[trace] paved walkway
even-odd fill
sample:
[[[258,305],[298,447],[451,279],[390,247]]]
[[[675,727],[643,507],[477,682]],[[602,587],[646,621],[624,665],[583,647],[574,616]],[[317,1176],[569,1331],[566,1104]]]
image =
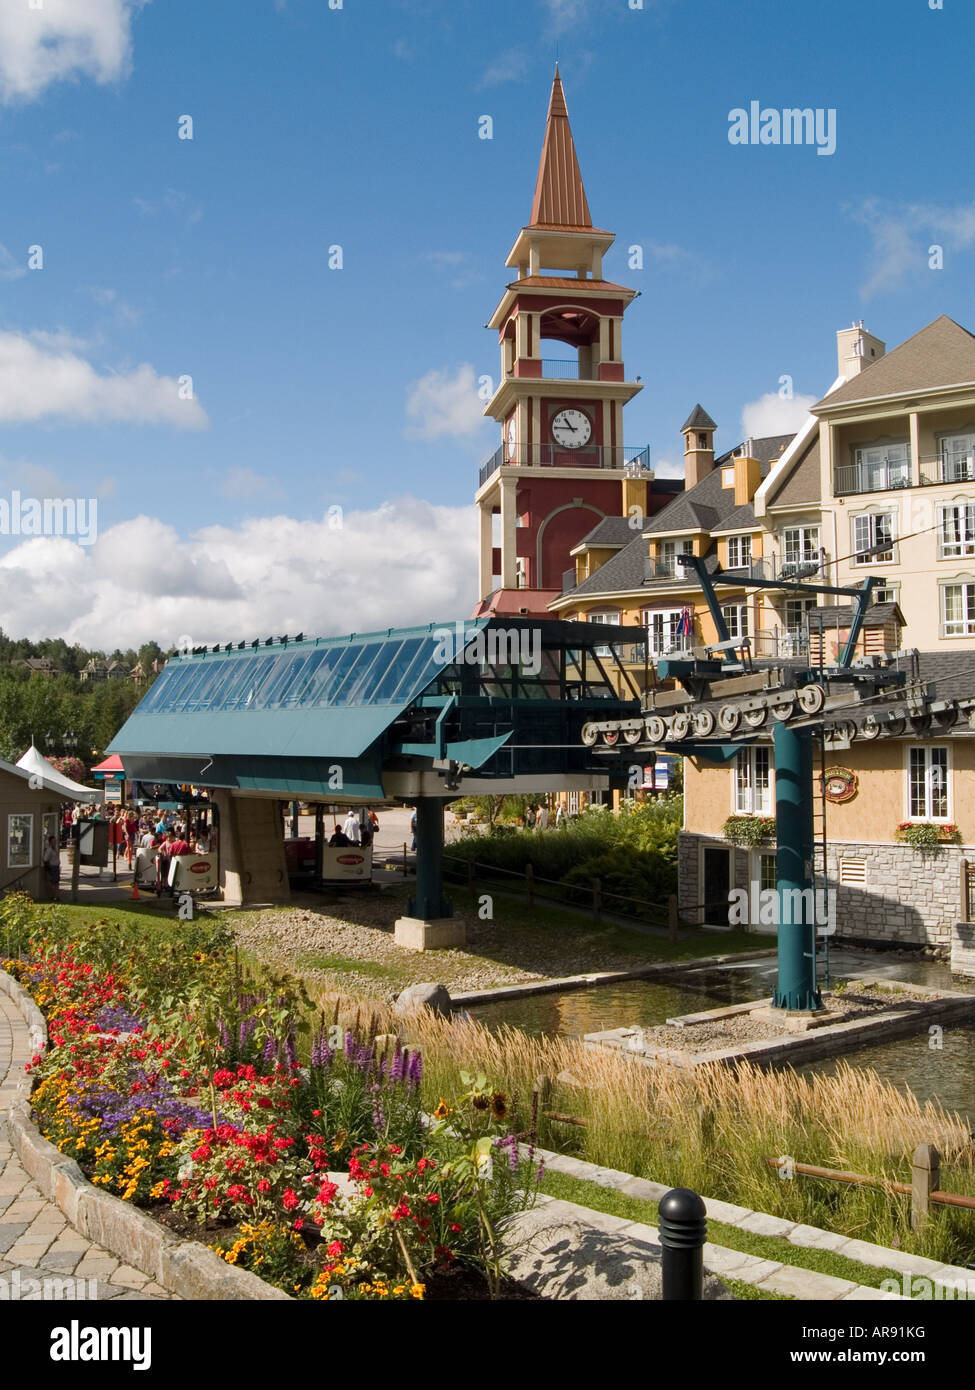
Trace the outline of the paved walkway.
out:
[[[41,1280],[40,1297],[116,1299],[172,1299],[172,1295],[144,1275],[80,1234],[69,1225],[58,1207],[43,1197],[21,1165],[11,1145],[5,1117],[13,1097],[13,1082],[30,1056],[27,1028],[14,1002],[0,992],[0,1277],[10,1298],[38,1297],[36,1286],[27,1282]]]

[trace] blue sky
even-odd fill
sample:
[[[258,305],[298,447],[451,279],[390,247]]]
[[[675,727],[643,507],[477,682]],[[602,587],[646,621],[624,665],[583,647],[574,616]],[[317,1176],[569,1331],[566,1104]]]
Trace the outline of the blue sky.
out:
[[[496,426],[480,421],[473,381],[499,369],[495,336],[483,329],[506,283],[504,257],[530,210],[556,47],[593,220],[618,234],[604,272],[643,291],[626,316],[624,358],[646,388],[626,410],[627,443],[650,443],[654,463],[673,472],[683,418],[698,399],[720,424],[719,446],[784,427],[778,380],[788,373],[799,398],[821,396],[835,377],[835,331],[860,318],[892,347],[943,311],[974,329],[975,200],[970,187],[970,59],[975,23],[966,0],[827,0],[783,6],[780,0],[643,0],[403,0],[202,0],[42,0],[0,0],[0,495],[97,497],[99,541],[85,548],[65,539],[0,537],[0,625],[17,635],[63,634],[89,643],[250,636],[257,627],[328,632],[465,613],[474,599],[473,472],[497,445]],[[837,149],[729,144],[729,111],[750,104],[836,109]],[[627,267],[627,247],[643,247],[644,270]],[[944,246],[944,269],[928,268],[928,247]],[[27,269],[28,247],[40,245],[44,269]],[[191,375],[194,400],[179,400],[177,380]],[[480,116],[493,118],[493,140],[478,139]],[[182,115],[193,117],[193,140],[177,138]],[[343,268],[329,269],[329,248],[338,245]]]

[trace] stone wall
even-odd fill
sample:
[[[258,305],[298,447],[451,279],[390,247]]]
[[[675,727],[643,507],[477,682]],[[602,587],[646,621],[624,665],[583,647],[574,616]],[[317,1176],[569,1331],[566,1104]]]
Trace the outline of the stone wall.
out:
[[[907,845],[837,842],[827,845],[829,887],[836,890],[837,934],[841,936],[932,946],[949,946],[960,914],[961,860],[975,858],[974,850],[949,845],[924,853]],[[681,832],[678,852],[679,900],[682,911],[692,916],[690,909],[702,899],[698,850],[702,843],[719,846],[726,843],[716,838]],[[840,884],[840,859],[863,859],[864,879],[863,885]],[[747,888],[750,877],[748,852],[735,849],[733,887]]]
[[[975,978],[975,924],[967,922],[954,923],[951,939],[951,971],[956,974]]]
[[[220,789],[214,793],[220,815],[220,876],[224,903],[239,905],[257,902],[286,902],[290,900],[290,890],[284,846],[282,821],[277,800],[237,797]]]

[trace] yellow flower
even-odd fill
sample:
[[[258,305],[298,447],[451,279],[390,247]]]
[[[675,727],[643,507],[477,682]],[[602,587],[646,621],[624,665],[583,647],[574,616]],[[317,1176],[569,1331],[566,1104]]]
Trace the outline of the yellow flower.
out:
[[[436,1108],[433,1112],[434,1118],[440,1120],[447,1118],[452,1112],[445,1099],[441,1097]]]

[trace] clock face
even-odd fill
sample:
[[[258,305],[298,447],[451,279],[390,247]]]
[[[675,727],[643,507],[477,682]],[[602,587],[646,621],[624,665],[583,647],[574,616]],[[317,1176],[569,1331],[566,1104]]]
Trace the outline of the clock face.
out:
[[[573,449],[586,445],[591,438],[592,426],[588,417],[580,409],[566,408],[558,412],[553,418],[551,427],[554,440],[562,447]]]
[[[516,421],[513,415],[507,423],[505,434],[505,440],[508,458],[513,459],[515,454],[517,434],[516,431]]]

